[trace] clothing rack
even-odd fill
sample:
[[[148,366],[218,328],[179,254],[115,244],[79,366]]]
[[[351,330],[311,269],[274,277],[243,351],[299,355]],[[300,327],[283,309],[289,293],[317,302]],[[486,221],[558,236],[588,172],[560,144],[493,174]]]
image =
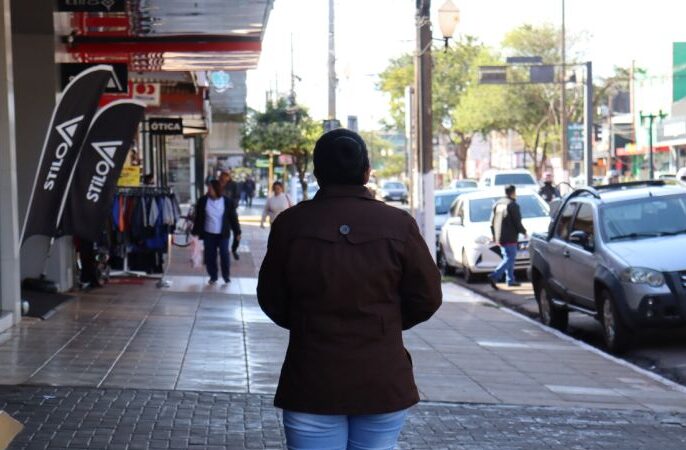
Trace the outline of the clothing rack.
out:
[[[159,280],[156,285],[159,288],[171,287],[171,282],[166,278],[171,263],[172,255],[172,234],[167,235],[166,244],[166,257],[164,263],[163,274],[151,274],[144,272],[131,270],[129,267],[128,252],[124,256],[122,270],[110,272],[110,277],[131,277],[155,279]],[[169,187],[155,186],[142,186],[138,187],[118,187],[115,193],[115,198],[120,196],[129,197],[144,197],[149,196],[153,197],[170,196],[174,195],[173,189]]]

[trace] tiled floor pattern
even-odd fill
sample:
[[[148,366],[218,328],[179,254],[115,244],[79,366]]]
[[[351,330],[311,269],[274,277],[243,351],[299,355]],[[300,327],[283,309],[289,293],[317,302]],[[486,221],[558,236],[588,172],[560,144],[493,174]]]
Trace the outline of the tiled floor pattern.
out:
[[[26,429],[11,446],[11,450],[64,449],[142,450],[155,449],[239,450],[252,449],[285,449],[285,444],[280,411],[272,407],[271,395],[128,389],[0,387],[0,407],[25,423]],[[464,450],[615,449],[678,450],[686,447],[686,415],[603,409],[424,403],[411,409],[397,447],[403,450],[425,450],[458,449]]]

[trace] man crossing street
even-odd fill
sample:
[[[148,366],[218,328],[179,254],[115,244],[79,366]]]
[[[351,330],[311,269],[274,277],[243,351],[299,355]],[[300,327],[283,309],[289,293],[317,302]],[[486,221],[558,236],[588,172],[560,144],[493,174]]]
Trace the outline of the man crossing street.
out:
[[[522,223],[520,208],[516,201],[516,189],[514,185],[510,185],[505,188],[506,197],[496,202],[494,206],[491,218],[491,229],[493,237],[493,241],[500,245],[503,260],[493,273],[489,275],[489,281],[493,288],[497,290],[497,283],[501,280],[503,275],[505,275],[508,286],[519,286],[514,274],[514,269],[518,246],[519,234],[522,234],[526,236],[527,232]]]

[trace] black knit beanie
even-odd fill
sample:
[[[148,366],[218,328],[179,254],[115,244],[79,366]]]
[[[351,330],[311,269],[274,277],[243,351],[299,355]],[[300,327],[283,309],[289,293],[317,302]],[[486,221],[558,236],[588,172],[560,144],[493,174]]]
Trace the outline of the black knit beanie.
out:
[[[320,186],[335,185],[364,185],[364,176],[370,166],[368,152],[364,140],[356,133],[348,129],[340,128],[328,132],[321,136],[314,146],[314,173]]]

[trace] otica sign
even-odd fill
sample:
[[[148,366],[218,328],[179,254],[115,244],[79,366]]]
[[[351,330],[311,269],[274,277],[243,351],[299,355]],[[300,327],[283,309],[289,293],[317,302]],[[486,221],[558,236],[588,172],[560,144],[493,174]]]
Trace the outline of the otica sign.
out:
[[[148,118],[148,131],[154,135],[179,135],[183,134],[183,120],[180,118]]]

